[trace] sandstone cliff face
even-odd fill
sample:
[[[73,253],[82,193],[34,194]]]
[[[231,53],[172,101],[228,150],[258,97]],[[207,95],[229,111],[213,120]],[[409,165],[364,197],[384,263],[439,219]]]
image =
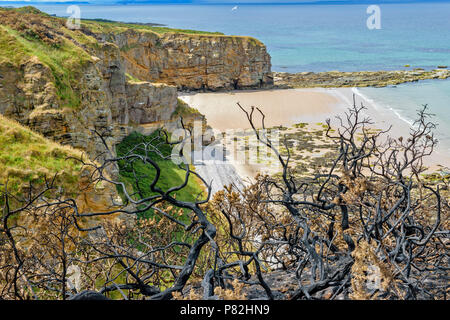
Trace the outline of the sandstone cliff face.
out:
[[[92,60],[84,66],[77,84],[80,101],[79,107],[63,106],[55,90],[55,80],[51,69],[34,56],[26,60],[21,64],[19,69],[7,63],[0,63],[0,113],[14,119],[38,132],[59,142],[85,150],[92,158],[104,150],[101,140],[95,137],[95,131],[104,135],[111,148],[138,125],[159,121],[169,120],[177,105],[177,91],[175,86],[145,82],[132,83],[126,80],[119,49],[113,44],[108,43],[100,46]]]
[[[152,32],[138,31],[131,29],[118,34],[113,33],[97,35],[100,39],[117,44],[120,49],[126,71],[135,77],[144,80],[161,82],[176,86],[180,89],[196,89],[214,90],[227,89],[258,88],[272,85],[270,56],[267,52],[265,46],[257,40],[247,37],[242,37],[215,35],[200,35],[168,33],[161,35]]]
[[[126,87],[126,93],[128,109],[129,109],[128,116],[129,118],[127,122],[130,123],[140,125],[156,122],[169,120],[176,108],[177,100],[177,92],[174,87],[159,83],[139,82],[127,82]]]
[[[35,9],[28,13],[11,10],[0,9],[0,101],[0,113],[14,119],[40,133],[57,141],[86,151],[92,157],[105,150],[95,132],[103,134],[111,148],[137,127],[152,123],[163,123],[170,119],[177,106],[177,89],[205,89],[212,90],[262,87],[272,84],[270,58],[265,46],[257,40],[247,37],[238,37],[213,34],[190,34],[169,32],[157,33],[141,27],[85,22],[80,30],[67,30],[64,20],[42,14]]]

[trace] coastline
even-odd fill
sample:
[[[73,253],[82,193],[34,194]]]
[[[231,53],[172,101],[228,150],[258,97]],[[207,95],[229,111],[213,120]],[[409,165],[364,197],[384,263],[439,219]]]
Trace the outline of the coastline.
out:
[[[337,110],[344,111],[338,97],[322,92],[327,89],[273,89],[271,90],[253,90],[210,93],[193,93],[179,95],[179,98],[197,110],[205,116],[209,125],[217,132],[226,132],[230,137],[226,139],[225,146],[227,150],[232,150],[226,157],[226,163],[234,169],[240,178],[239,185],[245,185],[253,179],[257,173],[275,174],[279,172],[278,161],[273,161],[271,165],[253,162],[249,163],[240,160],[241,154],[236,154],[242,146],[233,145],[233,139],[237,138],[241,144],[246,137],[251,138],[254,134],[244,112],[238,107],[237,102],[248,111],[253,106],[260,108],[265,113],[265,128],[284,126],[282,127],[290,127],[300,123],[324,123],[327,117]],[[219,169],[215,175],[213,166],[217,167],[217,163],[209,163],[210,169],[206,170],[201,167],[201,172],[208,172],[208,178],[217,181],[227,182],[229,184],[235,182],[236,175],[231,175],[228,179],[222,175]],[[255,112],[254,118],[257,124],[261,123],[262,117]],[[232,171],[229,167],[227,171]]]
[[[272,58],[266,45],[256,38],[193,30],[165,28],[143,23],[130,25],[103,19],[83,20],[78,29],[66,22],[77,22],[76,14],[66,21],[27,6],[19,10],[0,10],[0,197],[2,224],[0,231],[0,300],[177,300],[185,306],[166,309],[177,316],[210,316],[236,313],[236,303],[221,310],[188,301],[197,300],[242,300],[250,303],[237,314],[276,318],[278,311],[269,304],[274,300],[304,301],[321,300],[448,300],[448,251],[450,204],[450,69],[442,65],[433,70],[440,55],[450,65],[449,49],[439,45],[450,43],[450,34],[435,32],[443,41],[411,34],[426,27],[422,10],[418,11],[420,19],[391,15],[400,23],[366,35],[347,22],[356,23],[366,31],[364,21],[335,13],[329,17],[320,6],[320,18],[287,9],[280,19],[275,13],[276,4],[265,14],[230,7],[215,17],[202,10],[181,10],[171,21],[186,17],[192,23],[205,18],[209,29],[228,12],[238,19],[225,22],[240,32],[238,21],[243,21],[265,39],[275,39],[274,54],[281,58],[286,51],[303,66],[296,70],[370,69],[372,59],[384,64],[390,49],[406,52],[410,61],[429,70],[409,68],[405,71],[309,72],[294,74],[272,72]],[[148,7],[162,18],[165,13],[143,3],[130,10],[119,4],[119,16],[150,19]],[[424,130],[410,137],[419,104],[428,112],[419,114]],[[430,157],[420,151],[434,144],[434,137],[441,141]],[[450,29],[450,22],[435,24],[435,11],[429,20],[442,30]],[[420,63],[418,56],[428,57],[435,56],[432,67]],[[378,40],[403,38],[390,44]],[[362,18],[365,7],[354,11]],[[395,53],[390,61],[403,61]],[[114,17],[113,9],[101,13]],[[411,21],[419,26],[415,29],[406,24]],[[410,35],[401,33],[403,23]],[[450,2],[444,18],[450,14]]]
[[[357,88],[307,88],[303,89],[284,89],[240,91],[213,93],[197,93],[183,94],[178,97],[203,114],[212,128],[221,132],[240,129],[249,131],[250,127],[245,115],[237,105],[238,101],[245,109],[249,110],[251,106],[259,107],[266,115],[266,128],[281,126],[290,128],[297,124],[304,123],[319,126],[329,118],[333,127],[338,126],[336,116],[343,115],[353,103],[353,95],[357,105],[363,103],[366,108],[362,114],[371,118],[373,122],[371,128],[385,130],[392,127],[387,136],[394,138],[402,136],[407,136],[411,128],[410,124],[392,111],[379,106],[372,100],[359,93]],[[251,181],[258,172],[272,174],[276,171],[264,164],[253,164],[243,163],[231,157],[227,157],[227,162],[234,167],[237,174],[241,179],[240,184],[245,185],[247,181]],[[450,164],[450,155],[439,144],[431,156],[426,157],[426,164],[428,171],[432,172]],[[232,174],[229,182],[236,181],[236,175]],[[222,175],[214,180],[226,181]],[[255,119],[259,119],[255,113]]]
[[[330,114],[342,103],[338,97],[326,93],[325,89],[312,88],[314,89],[282,89],[260,90],[237,90],[225,92],[209,93],[200,93],[180,94],[178,97],[206,116],[209,125],[216,129],[223,131],[229,129],[249,129],[251,128],[245,115],[236,104],[239,103],[245,108],[249,110],[253,106],[261,108],[265,115],[265,126],[268,128],[281,125],[286,126],[290,126],[302,122],[319,122],[324,120],[322,116]],[[255,114],[256,119],[261,120],[260,116]]]
[[[412,122],[404,118],[397,112],[379,105],[373,100],[365,96],[358,91],[358,88],[337,88],[334,92],[343,99],[347,104],[352,101],[354,95],[355,95],[357,104],[363,103],[366,108],[363,113],[374,121],[372,127],[379,129],[386,130],[390,128],[388,135],[392,138],[407,137],[412,127]],[[425,157],[426,162],[425,164],[430,172],[439,170],[443,167],[450,167],[450,154],[446,147],[442,143],[438,143],[432,155]]]

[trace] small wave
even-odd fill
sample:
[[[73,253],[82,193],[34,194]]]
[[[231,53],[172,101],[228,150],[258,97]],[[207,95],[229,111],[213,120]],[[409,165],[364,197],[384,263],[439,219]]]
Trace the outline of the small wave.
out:
[[[379,110],[379,108],[376,102],[372,99],[361,93],[359,89],[357,87],[353,87],[352,90],[353,93],[357,95],[364,100],[368,102],[373,106],[375,110]]]
[[[387,108],[391,111],[401,120],[407,123],[412,127],[414,127],[414,121],[408,119],[402,116],[400,112],[397,110],[393,108],[388,105],[387,104]]]
[[[398,118],[406,123],[413,128],[414,124],[415,123],[411,120],[406,118],[402,115],[400,111],[395,109],[389,105],[379,105],[375,100],[370,98],[363,94],[357,89],[359,88],[354,87],[353,89],[352,87],[352,92],[357,95],[364,100],[368,102],[372,105],[375,110],[380,111],[380,109],[383,109],[388,110],[394,113]]]

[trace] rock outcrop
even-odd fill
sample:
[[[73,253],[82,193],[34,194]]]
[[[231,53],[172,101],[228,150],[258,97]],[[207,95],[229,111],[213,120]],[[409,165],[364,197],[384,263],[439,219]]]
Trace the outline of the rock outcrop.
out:
[[[96,131],[104,135],[112,146],[119,142],[134,126],[155,121],[169,120],[177,105],[177,92],[176,87],[163,84],[156,84],[148,82],[127,82],[121,63],[118,47],[106,44],[102,58],[96,58],[84,68],[81,78],[78,79],[81,90],[79,91],[80,103],[78,107],[63,106],[55,91],[55,79],[49,67],[43,64],[36,56],[24,61],[19,70],[12,71],[10,67],[0,64],[0,70],[2,87],[0,91],[0,113],[17,120],[34,130],[61,143],[70,145],[84,150],[94,157],[97,152],[104,151],[101,140],[94,137]]]
[[[130,29],[118,34],[111,33],[97,35],[100,39],[117,44],[120,49],[126,71],[135,77],[144,80],[161,82],[176,86],[180,89],[196,90],[198,89],[209,90],[253,88],[259,88],[272,85],[271,68],[271,59],[264,45],[255,39],[247,37],[212,35],[199,35],[170,33],[161,35],[154,33]]]
[[[348,87],[382,87],[392,85],[397,85],[403,83],[429,79],[445,79],[450,78],[450,70],[441,68],[433,70],[425,70],[421,69],[392,71],[372,71],[350,72],[342,72],[336,71],[313,73],[315,72],[303,72],[297,73],[273,72],[274,82],[275,87],[290,88],[305,88],[320,87],[325,88]]]
[[[139,125],[162,121],[166,121],[170,119],[177,105],[177,92],[174,87],[159,83],[139,82],[127,82],[126,87],[126,92],[128,111],[128,123],[136,124]]]

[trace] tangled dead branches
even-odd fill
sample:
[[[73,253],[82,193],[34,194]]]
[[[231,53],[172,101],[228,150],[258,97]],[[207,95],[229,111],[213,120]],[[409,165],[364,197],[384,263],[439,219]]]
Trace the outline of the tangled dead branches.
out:
[[[421,110],[408,138],[390,138],[387,131],[370,131],[370,119],[362,117],[364,107],[352,106],[344,118],[338,118],[340,125],[334,132],[328,120],[327,137],[339,146],[339,152],[326,172],[319,172],[313,177],[292,170],[290,148],[285,140],[285,152],[281,152],[269,138],[256,129],[255,114],[261,115],[264,129],[264,114],[257,107],[248,111],[239,105],[252,127],[258,140],[275,153],[282,167],[281,176],[257,175],[254,183],[243,190],[227,187],[210,198],[210,184],[197,175],[185,161],[179,166],[186,173],[182,184],[164,189],[160,187],[161,168],[152,155],[156,153],[162,158],[170,159],[161,150],[160,145],[181,145],[191,136],[188,129],[183,140],[172,142],[164,131],[155,139],[136,145],[125,155],[118,157],[111,152],[99,163],[82,163],[90,169],[92,184],[105,183],[117,186],[124,202],[112,210],[101,212],[79,212],[76,201],[69,199],[48,198],[47,193],[56,187],[49,181],[43,191],[30,191],[27,197],[15,200],[6,187],[2,190],[0,289],[0,297],[7,299],[69,298],[83,290],[95,290],[112,298],[183,299],[187,297],[208,299],[247,298],[252,288],[259,288],[268,299],[335,299],[339,296],[356,299],[446,299],[448,272],[448,178],[441,176],[425,176],[424,159],[433,152],[437,142],[432,132],[435,126],[425,108]],[[190,201],[176,198],[177,191],[183,190],[193,176],[203,183],[207,194]],[[137,166],[149,166],[155,173],[145,191],[137,170]],[[125,165],[135,180],[131,185],[113,173]],[[275,284],[271,277],[273,270],[291,280],[281,288]],[[129,224],[122,219],[104,219],[121,215],[140,217]],[[36,227],[28,230],[20,217],[27,216]]]

